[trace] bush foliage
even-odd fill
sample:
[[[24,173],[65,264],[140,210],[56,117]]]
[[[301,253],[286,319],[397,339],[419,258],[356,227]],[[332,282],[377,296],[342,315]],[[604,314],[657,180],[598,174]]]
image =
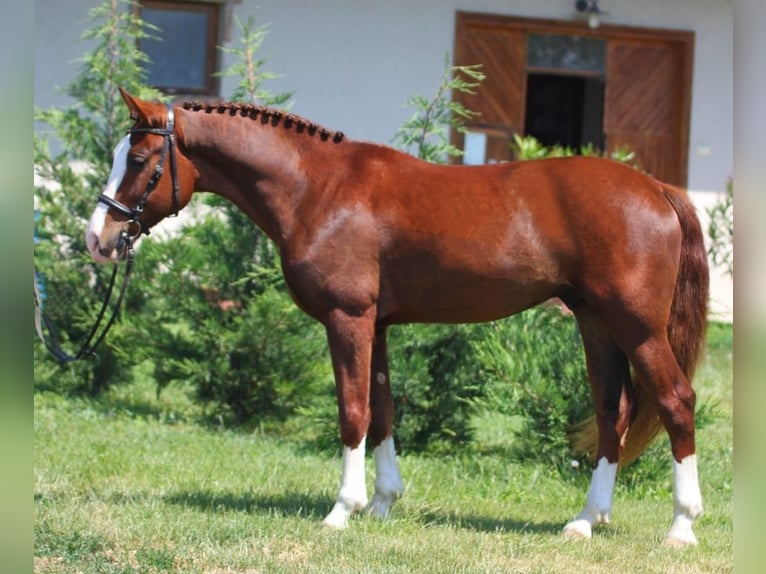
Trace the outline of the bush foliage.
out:
[[[283,421],[300,409],[311,409],[316,402],[333,396],[331,370],[322,328],[298,310],[289,297],[281,273],[278,252],[266,236],[243,212],[218,196],[201,196],[195,200],[204,204],[200,214],[182,230],[181,235],[156,244],[147,244],[140,254],[151,275],[159,278],[162,292],[174,295],[157,297],[140,339],[156,342],[153,347],[146,348],[146,358],[155,365],[154,375],[160,388],[171,383],[188,385],[214,421],[238,426]],[[225,49],[238,60],[220,75],[240,78],[230,100],[267,105],[282,105],[292,96],[291,92],[273,95],[261,85],[276,75],[262,69],[266,61],[255,56],[267,32],[265,27],[256,27],[252,16],[244,24],[237,20],[242,32],[241,46]]]
[[[215,421],[238,425],[284,420],[300,406],[305,407],[323,393],[329,396],[332,386],[323,328],[297,309],[286,293],[276,255],[264,235],[238,211],[224,218],[216,211],[186,227],[180,237],[157,243],[148,243],[142,247],[140,262],[154,278],[151,301],[140,323],[130,318],[136,340],[152,342],[143,346],[144,358],[152,362],[157,383],[161,387],[171,383],[189,385]]]
[[[62,91],[76,100],[77,104],[65,109],[35,109],[35,118],[43,127],[34,137],[34,154],[36,175],[35,196],[35,264],[39,285],[44,295],[44,309],[57,329],[61,345],[71,354],[83,339],[95,319],[105,293],[111,269],[94,264],[85,247],[85,227],[110,171],[112,151],[128,124],[128,113],[118,92],[119,85],[145,98],[158,98],[160,93],[144,85],[142,69],[135,64],[145,62],[145,56],[136,47],[136,41],[151,32],[132,10],[136,3],[126,0],[105,2],[90,11],[87,29],[81,38],[94,42],[96,46],[80,59],[80,72]],[[40,343],[35,343],[35,384],[74,392],[99,393],[111,384],[131,379],[129,365],[120,360],[115,351],[126,343],[117,324],[91,361],[73,362],[58,368]],[[134,277],[134,283],[142,283],[146,278]]]
[[[708,236],[710,243],[708,253],[714,265],[722,267],[729,276],[733,276],[734,268],[733,246],[734,236],[733,203],[733,179],[729,179],[724,196],[711,207],[707,211],[709,217]]]
[[[393,328],[389,348],[392,383],[395,407],[394,430],[398,448],[403,451],[446,450],[467,445],[473,437],[472,416],[475,406],[481,403],[485,392],[484,380],[478,375],[478,366],[470,347],[481,330],[474,325],[409,325]]]
[[[465,122],[479,114],[468,109],[460,103],[449,98],[452,92],[474,93],[473,91],[485,78],[480,65],[466,66],[451,66],[448,53],[444,60],[444,66],[440,83],[431,99],[416,94],[407,101],[406,106],[414,108],[413,115],[399,128],[391,141],[399,149],[410,153],[421,159],[435,163],[446,163],[450,158],[463,156],[463,151],[449,143],[449,128],[464,131]]]
[[[511,450],[517,458],[537,460],[563,469],[575,458],[581,458],[583,454],[570,452],[569,435],[572,425],[584,419],[594,411],[579,332],[574,318],[565,314],[555,305],[533,308],[512,318],[486,325],[482,330],[482,336],[475,339],[472,350],[486,382],[486,408],[518,417],[521,422],[513,441]]]

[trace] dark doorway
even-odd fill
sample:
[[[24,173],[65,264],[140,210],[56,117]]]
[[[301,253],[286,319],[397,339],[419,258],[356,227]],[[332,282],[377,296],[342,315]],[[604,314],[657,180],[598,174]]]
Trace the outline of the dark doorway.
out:
[[[605,83],[603,77],[561,75],[537,73],[529,73],[527,79],[525,134],[533,136],[546,146],[560,145],[577,149],[589,144],[599,149],[604,147],[603,127]]]

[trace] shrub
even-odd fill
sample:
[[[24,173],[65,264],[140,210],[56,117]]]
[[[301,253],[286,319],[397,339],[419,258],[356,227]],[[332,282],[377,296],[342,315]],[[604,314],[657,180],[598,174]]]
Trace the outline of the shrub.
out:
[[[733,276],[733,266],[734,262],[733,253],[734,228],[733,215],[733,179],[728,180],[725,195],[711,207],[706,210],[709,217],[708,234],[710,245],[708,253],[714,265],[723,267],[729,276]]]
[[[473,430],[470,421],[474,403],[482,397],[482,386],[471,372],[476,365],[471,361],[470,344],[475,326],[405,325],[390,330],[389,353],[395,411],[394,432],[399,449],[415,452],[461,446],[472,440]],[[463,130],[465,121],[477,114],[448,98],[451,91],[471,92],[485,78],[478,66],[452,66],[446,54],[441,80],[431,99],[418,95],[411,97],[406,105],[415,109],[412,116],[398,129],[392,140],[394,146],[432,163],[445,163],[451,158],[463,153],[448,142],[449,128]]]
[[[635,163],[635,153],[625,147],[618,147],[610,153],[600,150],[591,144],[587,144],[578,149],[558,145],[546,147],[533,136],[529,135],[525,136],[514,134],[513,139],[510,145],[516,159],[520,161],[550,158],[555,157],[569,157],[577,155],[592,157],[599,157],[612,159],[619,162],[626,163],[638,168]]]
[[[208,316],[206,321],[191,328],[190,324],[175,325],[176,335],[168,338],[174,342],[164,349],[155,372],[158,383],[163,384],[173,378],[194,386],[196,397],[210,408],[209,412],[218,420],[238,425],[264,422],[283,421],[300,407],[307,408],[320,396],[332,395],[332,374],[327,360],[324,332],[320,326],[301,313],[285,293],[271,286],[239,309],[219,310],[215,318]]]
[[[159,389],[173,382],[189,386],[214,420],[236,426],[284,420],[300,409],[309,409],[317,397],[332,394],[331,369],[327,355],[323,328],[298,310],[287,294],[276,249],[267,237],[243,212],[219,196],[195,196],[195,203],[203,205],[198,216],[186,225],[179,237],[143,244],[137,260],[155,279],[152,289],[155,294],[143,324],[132,323],[145,358],[153,363]],[[262,82],[276,76],[263,70],[264,61],[256,55],[266,34],[265,26],[257,27],[252,16],[244,24],[237,20],[242,33],[241,45],[224,50],[236,56],[236,63],[219,75],[240,78],[231,100],[268,105],[282,105],[292,93],[273,95],[262,87]]]
[[[470,66],[450,66],[448,53],[444,61],[444,68],[440,83],[434,95],[430,100],[422,95],[415,95],[408,100],[406,105],[415,108],[415,112],[397,131],[391,141],[398,149],[409,152],[419,158],[435,163],[446,163],[450,157],[460,157],[463,152],[448,142],[449,129],[464,130],[465,121],[477,115],[458,102],[448,100],[449,94],[454,91],[473,93],[473,88],[477,87],[485,77],[478,65]]]
[[[476,325],[447,326],[443,325],[409,325],[392,328],[389,345],[392,385],[395,407],[394,433],[398,447],[402,451],[420,452],[428,450],[443,450],[467,445],[473,437],[471,417],[476,405],[481,402],[484,392],[483,379],[478,376],[476,361],[471,349],[480,330]]]
[[[36,215],[34,261],[44,295],[44,309],[57,330],[61,345],[72,353],[95,319],[104,296],[111,270],[95,264],[87,253],[84,237],[86,223],[109,173],[112,151],[128,123],[128,115],[116,87],[122,86],[144,97],[157,97],[158,93],[143,86],[141,69],[135,64],[145,60],[145,55],[136,48],[136,41],[148,33],[144,24],[131,9],[135,3],[122,0],[104,2],[90,12],[88,28],[81,38],[95,42],[95,47],[81,59],[81,71],[63,91],[78,103],[67,109],[35,109],[35,120],[47,126],[47,130],[35,134],[34,147],[35,171],[41,183],[35,187]],[[130,379],[129,370],[114,351],[124,343],[117,325],[92,359],[58,366],[38,341],[34,347],[35,385],[64,391],[98,393],[109,385]],[[54,135],[56,141],[51,145],[49,135]],[[143,282],[140,277],[135,277],[134,284]],[[59,152],[50,151],[58,147],[64,148]]]
[[[189,386],[214,420],[237,425],[284,420],[299,407],[309,405],[319,395],[332,393],[331,371],[327,355],[323,328],[298,310],[286,293],[276,253],[267,239],[243,213],[219,206],[219,211],[211,212],[185,227],[181,236],[161,242],[144,244],[136,262],[154,277],[152,287],[153,295],[143,318],[129,318],[134,340],[141,341],[142,359],[148,359],[155,364],[155,377],[160,388],[172,382]]]
[[[569,445],[569,433],[572,426],[592,413],[593,409],[580,337],[575,320],[561,313],[558,308],[552,306],[531,309],[511,318],[485,325],[483,337],[475,339],[472,349],[480,365],[482,377],[486,379],[486,407],[520,418],[521,424],[512,441],[512,452],[521,460],[535,460],[564,469],[578,455],[572,452]]]
[[[263,105],[285,105],[293,95],[293,91],[275,94],[261,87],[264,81],[280,77],[278,75],[264,70],[265,60],[257,55],[268,32],[268,25],[255,26],[255,16],[251,15],[243,24],[235,14],[234,19],[241,33],[241,41],[239,46],[233,47],[218,47],[222,52],[234,55],[236,61],[228,69],[214,75],[221,77],[233,76],[239,79],[238,83],[231,96],[231,100]]]

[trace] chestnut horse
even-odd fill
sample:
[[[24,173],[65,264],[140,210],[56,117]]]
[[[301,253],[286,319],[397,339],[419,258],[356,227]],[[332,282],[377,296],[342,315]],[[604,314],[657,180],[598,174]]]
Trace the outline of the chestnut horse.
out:
[[[373,446],[376,475],[370,513],[384,518],[403,491],[392,436],[393,408],[386,343],[388,325],[416,322],[452,323],[489,321],[509,316],[557,296],[573,310],[582,336],[596,413],[580,435],[597,460],[584,509],[563,529],[568,536],[590,538],[593,525],[609,521],[618,463],[634,458],[664,426],[672,446],[674,518],[665,542],[678,546],[697,543],[691,525],[702,509],[695,450],[694,395],[690,381],[703,345],[708,291],[708,270],[700,224],[684,192],[611,160],[578,157],[478,166],[446,166],[430,164],[385,146],[353,140],[295,115],[253,105],[186,103],[179,107],[144,101],[122,92],[136,125],[116,148],[112,172],[87,229],[87,247],[99,263],[123,259],[131,239],[185,206],[195,191],[209,191],[225,197],[243,210],[277,244],[289,293],[300,308],[325,326],[335,376],[343,452],[341,484],[336,502],[323,524],[344,529],[351,515],[368,507],[364,462],[366,438]]]

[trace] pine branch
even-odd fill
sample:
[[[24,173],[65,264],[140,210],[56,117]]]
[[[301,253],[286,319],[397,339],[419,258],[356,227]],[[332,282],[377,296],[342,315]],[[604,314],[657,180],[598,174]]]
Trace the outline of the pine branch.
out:
[[[451,66],[448,53],[444,62],[444,69],[440,83],[433,97],[429,99],[417,94],[407,101],[407,105],[416,109],[412,117],[404,122],[395,135],[392,141],[400,150],[408,150],[414,146],[418,158],[437,163],[445,163],[448,158],[462,155],[462,151],[449,143],[447,134],[450,128],[463,131],[466,122],[479,114],[468,109],[458,102],[448,100],[448,93],[458,92],[472,94],[485,77],[478,65],[470,66]]]

